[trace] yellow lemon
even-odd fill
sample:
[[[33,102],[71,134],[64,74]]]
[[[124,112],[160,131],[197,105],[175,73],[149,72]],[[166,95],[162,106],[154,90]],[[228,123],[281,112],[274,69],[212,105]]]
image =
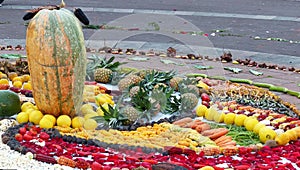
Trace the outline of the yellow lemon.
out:
[[[32,85],[29,83],[24,83],[23,85],[23,89],[26,90],[32,90]]]
[[[84,129],[89,130],[95,130],[97,128],[98,124],[94,119],[87,119],[86,121],[85,119],[84,125]]]
[[[30,75],[26,74],[25,74],[23,75],[22,76],[23,82],[28,82],[30,79]]]
[[[93,111],[93,106],[91,104],[87,103],[88,104],[83,104],[80,109],[80,110],[84,116],[86,114],[91,110]]]
[[[17,116],[16,118],[17,122],[21,124],[22,123],[27,123],[29,120],[29,114],[26,112],[20,112]]]
[[[74,117],[72,120],[72,127],[75,128],[79,128],[83,127],[85,121],[86,120],[82,117],[76,116],[78,117]]]
[[[200,117],[206,116],[205,115],[205,114],[208,109],[205,105],[200,104],[200,106],[199,104],[196,108],[196,115]]]
[[[60,115],[57,119],[57,125],[61,127],[70,127],[71,125],[71,118],[67,115]]]
[[[39,126],[42,128],[48,128],[46,129],[51,128],[54,126],[54,125],[52,121],[50,121],[52,120],[44,116],[41,120],[40,119]]]
[[[0,84],[7,85],[9,85],[9,81],[6,79],[0,79]]]
[[[14,82],[13,83],[13,87],[22,88],[23,83],[21,82],[23,81],[16,81]]]
[[[244,121],[247,117],[247,116],[243,114],[239,114],[237,115],[236,115],[234,120],[234,124],[238,126],[243,126],[244,125]]]
[[[200,170],[214,170],[214,168],[210,166],[205,166],[199,169]]]
[[[253,116],[251,116],[247,117],[244,121],[244,127],[247,122],[248,121],[254,118],[255,119],[257,119]]]
[[[28,109],[33,108],[34,105],[30,102],[24,102],[21,106],[21,108],[22,112],[26,112]]]
[[[236,116],[234,113],[227,113],[226,115],[225,113],[224,119],[224,123],[229,124],[233,124]]]
[[[218,123],[220,123],[224,122],[225,113],[223,112],[219,113],[214,116],[214,121]]]
[[[259,121],[257,119],[253,118],[249,120],[244,124],[245,128],[249,131],[252,131],[254,129],[255,125],[259,123]]]
[[[258,123],[254,126],[253,131],[254,133],[259,134],[260,129],[266,127],[265,124],[262,123]]]
[[[42,117],[48,119],[53,123],[54,126],[56,123],[56,119],[53,115],[47,114]]]
[[[89,113],[87,113],[84,117],[85,120],[89,119],[96,116],[99,116],[97,112],[93,111],[89,111]]]
[[[19,81],[23,82],[23,79],[22,78],[18,76],[19,77],[14,77],[12,80],[12,82]]]
[[[43,113],[42,112],[37,110],[33,110],[30,114],[29,112],[29,122],[31,122],[35,124],[36,125],[38,125],[40,120],[42,119],[43,115]]]
[[[207,110],[205,114],[205,118],[208,120],[214,120],[214,116],[218,114],[219,114],[217,110],[214,108],[212,107],[208,109]]]

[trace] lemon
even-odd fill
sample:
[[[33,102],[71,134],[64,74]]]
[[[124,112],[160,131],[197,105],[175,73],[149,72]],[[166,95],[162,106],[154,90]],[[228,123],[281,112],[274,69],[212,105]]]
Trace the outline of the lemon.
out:
[[[244,121],[247,117],[247,116],[243,114],[240,114],[236,115],[236,116],[234,120],[234,124],[238,126],[243,126],[244,125]]]
[[[84,116],[86,114],[91,110],[93,111],[93,106],[91,104],[87,103],[88,104],[83,104],[80,109],[80,110]]]
[[[32,90],[32,85],[29,83],[24,83],[23,85],[23,89],[26,90]]]
[[[0,84],[7,85],[9,85],[9,81],[6,79],[0,79]]]
[[[33,110],[33,111],[29,113],[29,122],[31,122],[35,124],[36,125],[38,125],[43,116],[43,113],[42,112],[37,110]]]
[[[28,82],[30,79],[30,75],[26,74],[22,75],[22,78],[24,82]]]
[[[96,116],[99,116],[97,112],[93,111],[89,111],[89,113],[87,113],[84,117],[85,120],[89,119]]]
[[[249,116],[251,117],[247,117],[244,121],[244,127],[247,122],[248,121],[254,118],[255,119],[257,119],[253,116]]]
[[[29,114],[26,112],[20,112],[17,116],[16,118],[17,122],[21,124],[22,123],[27,123],[29,119]]]
[[[56,119],[53,115],[47,114],[42,117],[48,119],[53,123],[54,126],[56,123]]]
[[[22,88],[23,83],[21,82],[23,81],[16,81],[14,82],[13,83],[13,87]]]
[[[226,115],[225,113],[224,119],[224,123],[229,124],[233,124],[235,119],[235,116],[237,116],[233,113],[227,113]]]
[[[208,120],[214,120],[214,116],[218,114],[219,114],[217,110],[214,108],[212,107],[208,109],[207,110],[205,113],[205,118]]]
[[[48,118],[44,116],[40,121],[39,124],[40,128],[48,128],[46,129],[51,128],[54,126],[54,125],[51,119]]]
[[[214,116],[214,121],[218,123],[220,123],[224,122],[225,113],[223,112],[219,113]]]
[[[260,129],[265,127],[265,124],[261,123],[258,123],[254,126],[253,131],[254,133],[259,134],[259,131]]]
[[[94,119],[89,119],[85,120],[83,127],[84,125],[84,129],[89,130],[95,130],[97,128],[98,124]]]
[[[23,82],[23,79],[22,78],[18,76],[19,77],[14,77],[12,80],[12,82],[19,81]]]
[[[71,118],[67,115],[60,115],[57,119],[57,125],[61,127],[70,127],[71,125]]]
[[[29,109],[33,108],[34,105],[30,102],[24,102],[21,106],[22,113],[23,112],[25,112]]]
[[[72,127],[75,128],[79,128],[83,127],[83,125],[85,121],[86,120],[82,117],[77,116],[78,117],[74,117],[72,120]]]
[[[253,118],[249,120],[244,124],[245,128],[249,131],[252,131],[254,129],[255,125],[259,123],[259,121],[257,119]]]
[[[208,109],[206,106],[201,104],[202,105],[198,105],[196,108],[196,114],[198,117],[202,117],[206,115],[205,114]]]
[[[205,166],[199,169],[200,170],[214,170],[214,168],[210,166]]]

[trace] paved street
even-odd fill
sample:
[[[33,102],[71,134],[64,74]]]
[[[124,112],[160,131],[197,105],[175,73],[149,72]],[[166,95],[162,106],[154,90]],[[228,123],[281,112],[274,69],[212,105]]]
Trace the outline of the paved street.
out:
[[[300,12],[299,14],[300,1],[294,0],[289,0],[285,1],[281,0],[242,0],[244,1],[234,0],[227,1],[209,0],[200,1],[192,0],[184,1],[174,0],[170,1],[164,0],[153,0],[146,3],[137,1],[126,0],[122,1],[113,0],[107,1],[95,1],[90,0],[84,1],[75,0],[73,1],[66,1],[68,8],[79,7],[83,9],[90,20],[90,25],[99,25],[106,24],[112,27],[108,30],[104,30],[84,29],[85,36],[86,40],[97,40],[87,43],[93,47],[100,48],[105,42],[117,47],[131,46],[138,48],[154,48],[161,47],[162,50],[171,45],[183,44],[189,48],[192,46],[200,47],[191,51],[205,55],[218,55],[224,51],[231,51],[234,56],[251,58],[266,61],[275,59],[279,62],[284,60],[284,64],[289,64],[296,65],[300,64],[297,59],[300,55]],[[11,43],[23,43],[26,35],[26,28],[25,23],[22,19],[25,10],[40,6],[49,4],[49,2],[59,4],[59,0],[54,1],[22,0],[5,0],[0,10],[1,19],[0,20],[0,44],[5,45]],[[125,31],[131,28],[138,29],[134,31]],[[141,46],[142,41],[147,46]],[[189,50],[182,50],[183,54]],[[291,58],[287,61],[283,58]]]

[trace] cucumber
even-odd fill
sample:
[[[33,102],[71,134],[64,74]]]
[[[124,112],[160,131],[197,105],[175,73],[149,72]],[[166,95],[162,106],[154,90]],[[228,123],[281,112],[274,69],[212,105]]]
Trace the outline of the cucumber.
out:
[[[264,83],[254,82],[253,85],[258,87],[269,88],[274,85],[268,83]]]
[[[248,79],[232,78],[230,78],[229,81],[237,83],[244,83],[249,84],[253,84],[253,81]]]
[[[274,85],[270,87],[269,86],[269,90],[273,91],[286,93],[288,90],[287,88],[279,86],[274,86]]]
[[[208,76],[209,79],[221,80],[225,81],[227,79],[225,77],[221,76]]]
[[[205,74],[197,73],[189,73],[191,74],[186,74],[186,77],[199,77],[205,78],[209,77]]]
[[[300,97],[300,92],[295,91],[291,90],[287,90],[287,94],[298,97],[299,95]]]

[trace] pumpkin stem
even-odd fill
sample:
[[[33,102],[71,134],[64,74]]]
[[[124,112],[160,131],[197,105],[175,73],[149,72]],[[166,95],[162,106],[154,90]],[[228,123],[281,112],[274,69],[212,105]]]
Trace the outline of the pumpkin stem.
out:
[[[59,6],[60,8],[64,8],[65,7],[65,3],[64,0],[61,0],[61,4]]]

